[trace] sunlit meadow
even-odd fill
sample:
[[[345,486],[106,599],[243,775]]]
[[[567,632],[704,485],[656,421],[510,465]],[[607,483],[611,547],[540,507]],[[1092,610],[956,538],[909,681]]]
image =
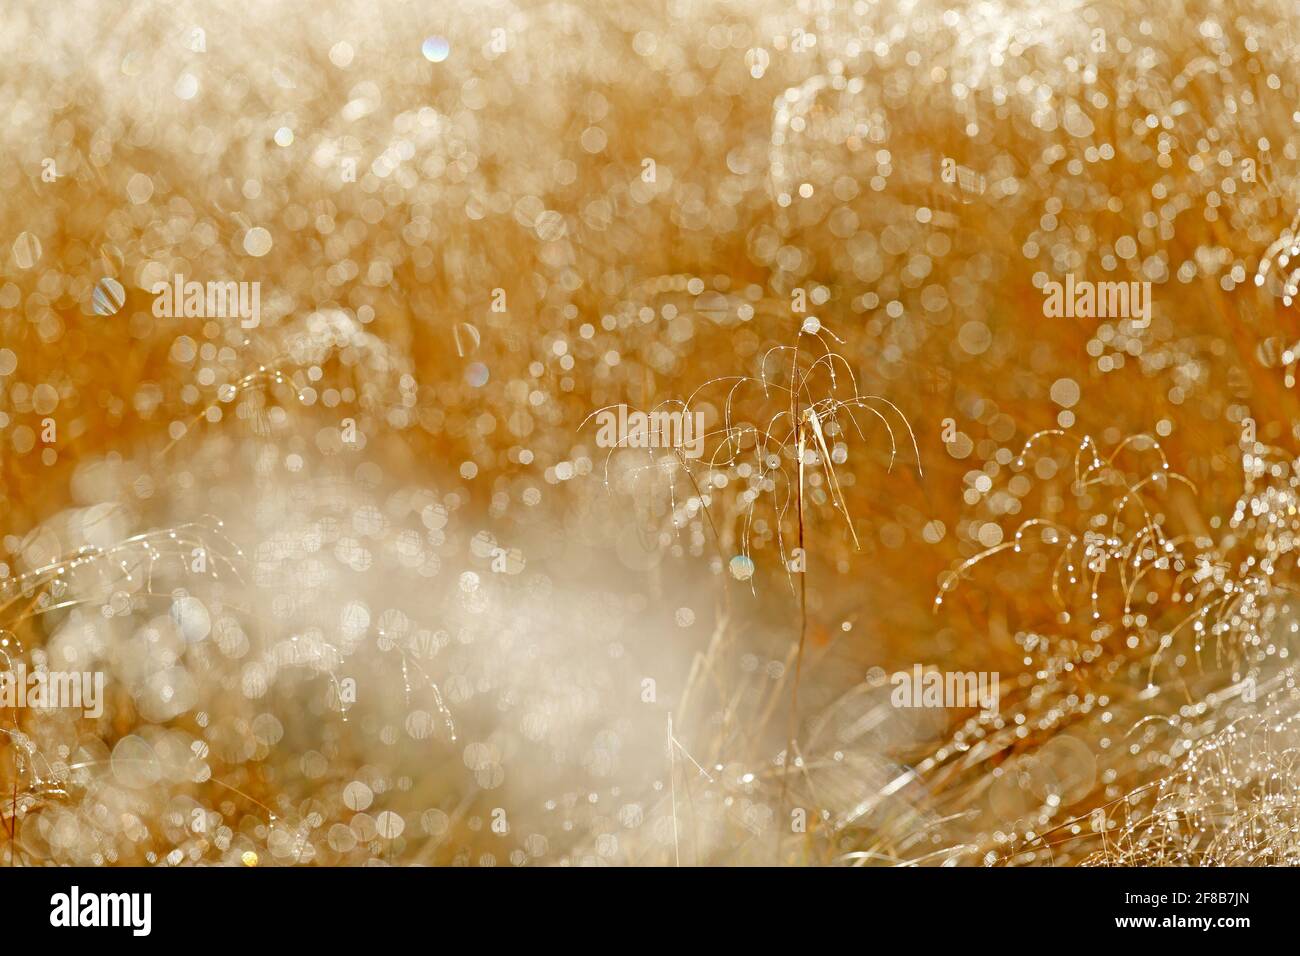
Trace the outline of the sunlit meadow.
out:
[[[0,698],[0,863],[7,865],[1252,865],[1298,863],[1295,668],[1300,500],[1296,325],[1300,28],[1286,0],[740,2],[107,2],[16,0],[0,29],[0,90],[6,105],[0,183],[0,673],[102,673],[102,714]],[[897,706],[893,674],[930,671],[1000,675],[998,705]],[[700,454],[645,432],[604,440],[593,415],[616,407],[699,417]],[[1149,307],[1102,305],[1121,282]]]

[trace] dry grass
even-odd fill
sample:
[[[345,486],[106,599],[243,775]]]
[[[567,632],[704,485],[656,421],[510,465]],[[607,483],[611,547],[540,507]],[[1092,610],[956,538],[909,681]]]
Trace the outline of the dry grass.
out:
[[[1281,2],[1060,3],[864,4],[810,12],[796,5],[661,4],[320,5],[19,5],[0,41],[8,155],[0,184],[0,638],[4,661],[107,672],[110,702],[102,719],[6,710],[0,744],[6,863],[772,863],[840,865],[1289,862],[1289,775],[1297,444],[1295,298],[1297,34]],[[711,430],[704,458],[594,448],[584,417],[619,404],[703,412]],[[998,716],[893,709],[883,675],[916,663],[1003,675]],[[1153,282],[1152,322],[1044,319],[1039,287],[1065,274]],[[151,281],[173,275],[263,283],[262,326],[152,315]],[[127,291],[116,314],[94,312],[94,285],[111,276]],[[274,238],[268,255],[248,255],[244,238],[256,226]],[[445,62],[420,56],[428,35],[449,39]]]

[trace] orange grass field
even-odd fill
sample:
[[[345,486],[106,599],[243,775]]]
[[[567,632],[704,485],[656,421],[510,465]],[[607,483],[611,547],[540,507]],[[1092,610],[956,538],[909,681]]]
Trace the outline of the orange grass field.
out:
[[[867,0],[137,2],[13,0],[0,35],[0,690],[0,865],[1264,865],[1300,863],[1296,635],[1300,627],[1300,402],[1296,402],[1300,25],[1288,0],[1130,2]]]

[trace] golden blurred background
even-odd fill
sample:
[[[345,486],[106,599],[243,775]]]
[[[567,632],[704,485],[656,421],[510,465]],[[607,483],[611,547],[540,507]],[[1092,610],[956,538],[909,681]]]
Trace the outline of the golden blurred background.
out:
[[[105,674],[104,713],[0,708],[0,864],[316,865],[1254,865],[1297,863],[1293,644],[1297,509],[1294,318],[1300,46],[1291,5],[1280,0],[1138,2],[861,0],[614,2],[17,2],[0,36],[6,120],[0,211],[0,666]],[[708,430],[705,452],[600,446],[592,413],[618,405],[699,413]],[[998,711],[895,707],[888,675],[915,667],[1000,675]],[[1044,288],[1068,281],[1150,283],[1150,316],[1049,317]],[[155,290],[179,277],[200,283],[257,283],[258,315],[161,306]]]

